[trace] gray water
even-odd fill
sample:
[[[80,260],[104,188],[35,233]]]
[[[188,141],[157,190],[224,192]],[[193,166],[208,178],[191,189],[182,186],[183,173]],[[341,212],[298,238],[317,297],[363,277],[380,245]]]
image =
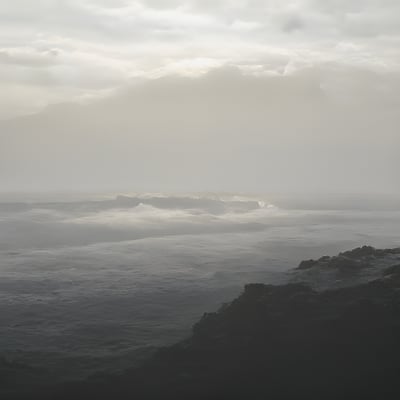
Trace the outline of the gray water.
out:
[[[359,207],[341,202],[341,209],[332,209],[332,205],[306,207],[296,208],[296,202],[274,201],[265,196],[201,195],[137,195],[67,198],[2,198],[0,205],[0,356],[33,368],[46,377],[70,379],[83,377],[98,371],[116,371],[132,364],[138,356],[140,349],[172,343],[188,335],[191,327],[205,311],[212,311],[239,294],[244,284],[251,282],[280,283],[289,279],[291,269],[304,259],[330,255],[365,244],[381,247],[399,246],[400,230],[400,212],[394,207]]]

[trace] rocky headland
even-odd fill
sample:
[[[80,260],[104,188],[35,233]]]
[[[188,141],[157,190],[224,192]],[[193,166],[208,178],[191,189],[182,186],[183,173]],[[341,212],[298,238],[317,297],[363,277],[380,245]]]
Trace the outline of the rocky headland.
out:
[[[192,336],[172,346],[160,349],[140,366],[126,371],[118,376],[97,376],[85,381],[44,390],[37,398],[58,399],[182,399],[200,400],[233,399],[329,399],[400,399],[400,393],[400,255],[400,249],[379,250],[366,246],[334,256],[301,262],[296,272],[323,269],[332,269],[356,274],[378,262],[379,276],[364,282],[327,289],[319,289],[305,281],[276,286],[256,283],[246,285],[241,295],[215,312],[205,314],[193,328]],[[35,398],[32,392],[24,398]]]

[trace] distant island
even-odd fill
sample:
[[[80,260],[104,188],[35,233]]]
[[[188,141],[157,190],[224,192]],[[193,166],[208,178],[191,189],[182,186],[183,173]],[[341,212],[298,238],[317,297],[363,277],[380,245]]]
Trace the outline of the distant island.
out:
[[[230,303],[222,306],[217,312],[207,313],[194,325],[191,337],[170,347],[162,348],[139,366],[126,371],[118,376],[95,376],[86,381],[46,389],[35,397],[31,393],[22,398],[69,399],[174,399],[178,400],[257,399],[324,399],[383,399],[400,399],[399,367],[400,363],[400,249],[377,250],[367,245],[332,257],[323,257],[318,260],[303,261],[295,271],[299,273],[317,269],[337,269],[339,273],[358,274],[375,263],[379,266],[378,276],[366,282],[332,289],[319,289],[311,286],[305,281],[276,286],[256,283],[246,285],[242,294]]]

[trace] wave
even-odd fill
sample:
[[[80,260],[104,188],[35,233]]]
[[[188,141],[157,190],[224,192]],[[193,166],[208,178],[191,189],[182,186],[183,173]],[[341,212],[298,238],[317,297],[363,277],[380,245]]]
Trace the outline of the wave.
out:
[[[246,212],[273,206],[264,199],[260,199],[235,195],[231,196],[218,196],[214,195],[206,196],[196,196],[192,195],[180,196],[172,196],[159,194],[155,195],[144,194],[135,196],[119,195],[111,199],[95,200],[71,201],[41,202],[6,202],[0,203],[0,212],[22,212],[34,209],[41,209],[83,212],[93,212],[110,209],[130,209],[145,205],[160,209],[173,210],[202,210],[212,214],[219,215],[228,212]]]
[[[218,196],[214,195],[202,196],[195,195],[176,196],[143,194],[134,196],[118,195],[109,199],[71,201],[0,203],[0,248],[7,251],[23,247],[43,247],[84,245],[101,242],[112,242],[162,236],[253,231],[263,229],[272,216],[279,215],[280,211],[264,199],[250,198],[239,196]]]

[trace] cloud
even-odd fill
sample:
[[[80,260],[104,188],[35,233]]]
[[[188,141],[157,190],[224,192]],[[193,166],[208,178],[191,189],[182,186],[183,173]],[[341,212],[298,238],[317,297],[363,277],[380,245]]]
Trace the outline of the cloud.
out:
[[[300,18],[296,17],[291,17],[293,18],[290,18],[284,23],[283,28],[284,31],[289,33],[294,32],[298,30],[300,30],[304,28],[304,23]]]
[[[200,77],[192,78],[176,75],[148,81],[144,80],[109,97],[83,105],[68,104],[51,107],[38,115],[0,123],[0,175],[4,190],[68,190],[119,190],[170,191],[179,190],[192,191],[213,190],[259,192],[287,191],[360,192],[399,192],[397,172],[399,168],[397,150],[400,145],[397,131],[399,102],[400,77],[398,73],[380,73],[332,64],[328,64],[285,75],[246,75],[237,68],[220,68]]]
[[[55,64],[58,53],[57,49],[52,49],[44,51],[33,51],[33,49],[26,49],[21,48],[15,49],[0,50],[0,64],[8,64],[16,66],[33,67],[44,67]]]
[[[28,112],[36,112],[38,103],[46,105],[58,101],[79,101],[98,92],[100,97],[108,89],[129,85],[132,79],[143,78],[150,79],[172,74],[199,75],[219,66],[233,65],[254,73],[280,73],[331,62],[377,71],[398,70],[400,57],[400,5],[393,0],[341,1],[291,0],[276,2],[256,0],[200,0],[144,0],[140,1],[116,0],[42,0],[34,2],[26,0],[0,3],[0,60],[3,78],[0,82],[1,103],[6,103],[8,98],[18,98],[21,84],[27,85],[23,92],[31,92],[26,98],[19,96],[19,102],[10,104],[2,113],[2,117],[10,117]],[[265,59],[287,58],[286,64],[277,66]],[[68,94],[64,86],[72,86],[77,89]],[[30,98],[35,96],[40,96],[29,108]],[[54,89],[65,95],[53,96]]]

